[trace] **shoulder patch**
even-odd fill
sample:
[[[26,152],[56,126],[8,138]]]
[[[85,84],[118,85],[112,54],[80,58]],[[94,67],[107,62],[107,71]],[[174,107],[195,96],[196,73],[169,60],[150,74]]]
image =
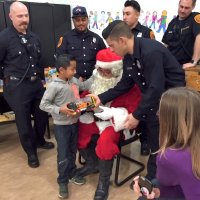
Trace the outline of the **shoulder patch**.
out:
[[[60,37],[59,41],[57,45],[57,47],[58,49],[61,45],[63,41],[63,37]]]
[[[150,39],[155,39],[155,35],[153,31],[150,31]]]
[[[195,22],[199,24],[200,24],[200,14],[197,14],[194,18]]]

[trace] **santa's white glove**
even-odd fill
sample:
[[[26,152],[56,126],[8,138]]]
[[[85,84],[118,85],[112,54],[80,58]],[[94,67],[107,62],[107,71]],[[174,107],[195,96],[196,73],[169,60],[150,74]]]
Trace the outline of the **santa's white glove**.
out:
[[[107,120],[112,118],[113,116],[112,109],[107,107],[101,106],[98,107],[103,110],[103,111],[99,113],[95,113],[94,115],[99,118],[103,120]]]
[[[121,107],[119,108],[112,108],[113,118],[112,123],[115,131],[117,132],[124,129],[124,123],[128,115],[128,112],[126,108]]]

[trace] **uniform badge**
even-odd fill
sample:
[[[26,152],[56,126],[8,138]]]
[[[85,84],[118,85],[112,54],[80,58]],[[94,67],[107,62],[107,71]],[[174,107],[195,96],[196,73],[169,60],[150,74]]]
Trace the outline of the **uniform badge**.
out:
[[[195,22],[199,24],[200,24],[200,14],[197,14],[194,18]]]
[[[150,31],[150,37],[151,39],[155,39],[155,36],[153,31]]]
[[[141,65],[139,61],[140,60],[136,60],[137,66],[140,70],[141,69]]]
[[[137,37],[142,37],[142,32],[139,32],[137,35]]]
[[[93,37],[93,43],[96,43],[96,39],[97,38]]]
[[[60,37],[59,41],[57,45],[57,47],[58,49],[61,45],[63,41],[63,37]]]

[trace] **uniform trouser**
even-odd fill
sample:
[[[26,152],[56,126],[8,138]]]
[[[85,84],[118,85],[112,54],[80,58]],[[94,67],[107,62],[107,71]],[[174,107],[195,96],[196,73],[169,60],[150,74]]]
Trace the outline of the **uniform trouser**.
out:
[[[156,172],[156,158],[157,154],[152,154],[155,152],[159,149],[159,123],[158,118],[155,113],[154,115],[149,116],[145,122],[146,122],[147,130],[148,143],[151,150],[151,153],[148,160],[147,167],[147,176],[150,180],[151,179],[155,178]]]
[[[141,132],[140,139],[141,144],[142,143],[147,142],[148,135],[147,137],[148,133],[147,132],[147,127],[145,122],[143,121],[141,121],[139,125],[141,127],[139,127]]]
[[[16,123],[19,135],[20,141],[25,152],[29,155],[37,153],[36,148],[37,144],[41,145],[45,143],[44,136],[47,123],[48,117],[47,113],[41,110],[40,110],[39,106],[40,102],[45,90],[40,79],[38,78],[34,81],[29,80],[31,79],[26,79],[18,85],[19,80],[11,80],[4,85],[4,97],[15,114]],[[32,124],[31,115],[33,116],[34,122],[34,127]]]
[[[77,124],[73,124],[71,125],[55,125],[55,138],[57,142],[57,161],[58,175],[59,173],[57,180],[58,184],[63,183],[67,184],[70,177],[71,179],[75,173],[76,169],[75,160],[76,162],[77,144],[78,130],[78,126]]]

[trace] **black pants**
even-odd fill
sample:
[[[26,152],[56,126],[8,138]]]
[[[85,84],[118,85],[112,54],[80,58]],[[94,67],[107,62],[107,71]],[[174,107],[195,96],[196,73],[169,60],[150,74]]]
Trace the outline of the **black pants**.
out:
[[[24,150],[28,155],[32,154],[36,154],[36,148],[37,144],[41,145],[45,143],[44,136],[48,117],[47,113],[39,109],[39,105],[45,89],[44,89],[40,79],[39,78],[34,81],[29,80],[31,79],[26,79],[18,85],[16,84],[20,81],[16,80],[11,80],[4,84],[4,97],[14,112],[15,113],[16,123],[19,135],[20,141]],[[34,127],[32,124],[31,115],[34,120]]]
[[[157,154],[152,154],[155,152],[159,149],[159,123],[158,118],[156,114],[152,114],[152,115],[148,117],[146,121],[145,121],[147,129],[147,136],[148,142],[151,152],[151,153],[148,160],[147,167],[147,178],[151,180],[151,179],[155,178],[157,166],[156,168],[156,158]]]
[[[147,137],[148,139],[147,127],[145,122],[144,121],[140,121],[139,127],[140,133],[141,131],[140,140],[141,145],[143,143],[147,143],[147,139],[148,141]]]

